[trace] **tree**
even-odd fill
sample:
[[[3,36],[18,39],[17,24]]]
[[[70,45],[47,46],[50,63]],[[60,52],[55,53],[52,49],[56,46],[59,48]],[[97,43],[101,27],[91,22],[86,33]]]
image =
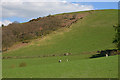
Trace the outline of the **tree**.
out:
[[[2,24],[2,27],[4,27],[4,24]]]
[[[46,17],[51,17],[53,15],[50,14]]]
[[[119,51],[120,49],[120,23],[119,25],[115,25],[113,26],[115,29],[115,33],[116,31],[115,36],[113,43],[115,43],[117,48],[118,48]]]

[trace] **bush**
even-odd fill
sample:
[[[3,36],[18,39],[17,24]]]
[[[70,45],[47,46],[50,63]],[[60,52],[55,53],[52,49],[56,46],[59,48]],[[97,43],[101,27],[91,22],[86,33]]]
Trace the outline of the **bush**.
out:
[[[9,67],[11,68],[15,68],[15,65],[14,64]]]
[[[26,40],[22,41],[22,43],[29,43],[31,41],[29,40]]]
[[[25,64],[27,63],[23,62],[19,64],[19,67],[25,67],[27,65]]]

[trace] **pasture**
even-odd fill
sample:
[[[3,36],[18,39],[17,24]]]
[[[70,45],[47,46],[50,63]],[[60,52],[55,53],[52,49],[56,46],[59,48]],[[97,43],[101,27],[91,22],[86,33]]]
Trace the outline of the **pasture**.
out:
[[[53,32],[42,38],[37,39],[30,42],[29,45],[3,53],[3,56],[9,56],[13,57],[18,56],[20,57],[25,56],[31,57],[32,56],[42,56],[47,55],[45,56],[52,55],[62,55],[65,53],[72,53],[71,55],[65,56],[54,56],[46,57],[34,58],[14,59],[3,59],[3,77],[6,78],[34,78],[49,78],[47,77],[54,78],[117,78],[118,76],[118,56],[111,56],[107,58],[104,57],[91,59],[88,57],[90,57],[94,54],[96,54],[96,51],[101,50],[111,49],[115,49],[115,45],[112,42],[114,38],[115,34],[115,29],[114,31],[113,25],[117,24],[118,22],[118,11],[116,10],[97,10],[99,11],[94,11],[94,13],[90,14],[82,19],[78,20],[77,23],[72,24],[69,28],[62,28],[58,30]],[[24,63],[27,64],[23,67],[19,67],[20,63]],[[62,62],[58,64],[58,62],[61,58]],[[68,62],[65,60],[69,60]]]

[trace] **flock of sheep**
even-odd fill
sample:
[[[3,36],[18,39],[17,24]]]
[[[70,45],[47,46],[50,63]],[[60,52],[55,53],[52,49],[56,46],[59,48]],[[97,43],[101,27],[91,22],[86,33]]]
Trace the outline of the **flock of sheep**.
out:
[[[59,60],[59,63],[63,62],[61,61],[63,60]],[[68,58],[66,61],[68,62]]]

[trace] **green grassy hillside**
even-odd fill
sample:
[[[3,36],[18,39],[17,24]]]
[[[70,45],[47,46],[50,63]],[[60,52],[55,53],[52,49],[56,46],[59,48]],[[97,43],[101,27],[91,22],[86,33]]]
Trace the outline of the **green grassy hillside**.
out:
[[[14,59],[3,59],[3,77],[27,78],[39,78],[43,77],[66,78],[111,78],[117,78],[118,76],[118,56],[111,56],[107,58],[104,57],[100,58],[93,59],[89,59],[89,57],[96,53],[97,50],[113,49],[116,47],[115,46],[112,42],[115,35],[115,31],[114,30],[113,25],[118,23],[118,11],[116,10],[97,10],[99,11],[95,11],[82,19],[78,20],[77,23],[72,24],[70,28],[62,28],[48,35],[41,39],[41,38],[34,40],[26,46],[19,48],[3,53],[3,56],[34,56],[53,55],[53,54],[60,55],[68,52],[73,54],[72,55],[66,56],[58,56],[34,58]],[[24,67],[20,67],[18,66],[22,63],[26,63]],[[58,63],[58,60],[62,59],[62,63]],[[68,62],[65,60],[69,60]],[[73,14],[75,13],[70,13]]]
[[[117,10],[104,10],[100,11],[96,11],[92,14],[89,15],[83,19],[78,21],[78,22],[74,24],[69,28],[63,28],[43,38],[44,39],[36,40],[32,41],[30,45],[20,48],[16,50],[10,51],[2,55],[5,56],[34,56],[52,54],[62,54],[68,52],[72,53],[73,54],[80,54],[82,52],[88,52],[95,51],[103,49],[114,48],[114,44],[112,42],[115,34],[113,26],[115,24],[118,22],[117,19]]]

